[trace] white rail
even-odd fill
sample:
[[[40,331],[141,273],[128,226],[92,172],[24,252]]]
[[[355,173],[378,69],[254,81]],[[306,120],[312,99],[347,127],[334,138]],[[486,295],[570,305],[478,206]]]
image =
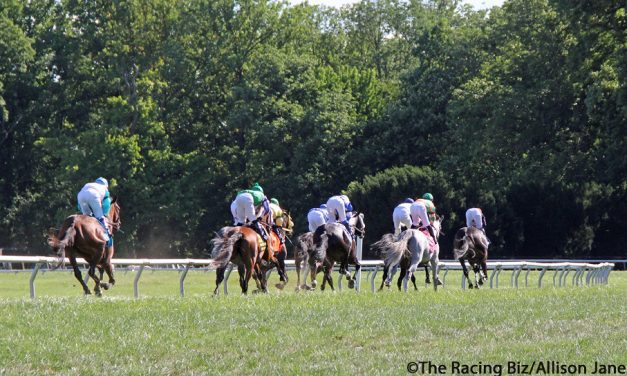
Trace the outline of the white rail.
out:
[[[489,284],[490,288],[499,288],[499,275],[504,270],[513,271],[510,280],[510,286],[518,289],[520,273],[525,270],[525,286],[528,286],[528,277],[530,272],[534,270],[540,272],[538,279],[538,287],[542,287],[542,281],[547,271],[554,271],[552,281],[554,286],[559,287],[566,286],[568,275],[573,272],[571,285],[576,286],[584,285],[608,284],[609,275],[614,266],[613,262],[596,264],[575,262],[561,262],[505,261],[487,262],[488,269],[490,269]],[[143,270],[147,267],[160,267],[176,265],[176,270],[182,271],[179,279],[181,296],[185,295],[184,282],[188,271],[192,266],[199,267],[210,265],[212,260],[208,259],[112,259],[114,265],[134,266],[138,267],[134,282],[134,297],[139,298],[139,281]],[[35,279],[42,266],[48,264],[57,264],[58,258],[54,257],[32,256],[0,256],[0,263],[30,263],[35,264],[29,281],[31,298],[35,298]],[[366,279],[370,282],[371,290],[375,292],[375,279],[379,270],[383,268],[383,262],[379,260],[361,260],[362,270],[368,272]],[[440,261],[440,266],[443,272],[442,280],[446,285],[446,275],[449,270],[461,270],[461,265],[456,261]],[[225,276],[224,287],[227,294],[228,275],[233,267],[229,267]],[[294,260],[286,260],[286,267],[291,269],[295,268]],[[342,275],[338,279],[338,287],[342,289]],[[356,288],[359,292],[359,282],[361,278],[357,278]],[[462,288],[465,288],[465,279],[462,275]],[[87,264],[83,259],[76,259],[81,264]]]

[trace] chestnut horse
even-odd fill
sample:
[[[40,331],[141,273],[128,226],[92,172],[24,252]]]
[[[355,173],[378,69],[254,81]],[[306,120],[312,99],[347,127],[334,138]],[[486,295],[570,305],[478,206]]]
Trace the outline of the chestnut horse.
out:
[[[101,287],[106,290],[116,283],[113,274],[113,266],[111,262],[114,252],[114,246],[106,247],[106,233],[102,226],[94,217],[77,214],[66,218],[57,234],[52,230],[48,233],[48,243],[60,260],[58,267],[64,264],[66,255],[69,259],[76,278],[81,284],[85,295],[92,294],[83,278],[76,259],[81,256],[89,265],[88,274],[95,282],[95,295],[101,296]],[[114,235],[119,229],[121,224],[120,215],[120,207],[117,201],[117,197],[113,197],[108,217],[109,232]],[[105,270],[109,278],[109,283],[101,282]],[[97,267],[100,271],[100,278],[94,273]]]
[[[213,260],[212,266],[217,268],[216,285],[213,295],[218,295],[220,285],[224,280],[225,272],[229,262],[233,262],[238,268],[240,285],[243,294],[247,294],[249,282],[252,276],[255,280],[259,291],[267,292],[267,285],[266,272],[276,266],[282,282],[287,282],[287,275],[285,271],[285,264],[280,262],[276,255],[282,252],[286,252],[285,245],[281,245],[278,235],[268,227],[266,223],[260,221],[268,235],[268,241],[263,241],[256,231],[248,226],[223,227],[211,241],[213,248],[212,256]],[[290,231],[293,224],[289,215],[284,212],[286,227]]]
[[[483,231],[474,227],[462,227],[457,232],[454,239],[454,257],[460,262],[463,269],[464,275],[469,284],[469,288],[479,288],[487,278],[488,239]],[[465,260],[469,260],[468,261],[475,274],[475,285],[473,285],[468,275],[468,270],[465,264]]]

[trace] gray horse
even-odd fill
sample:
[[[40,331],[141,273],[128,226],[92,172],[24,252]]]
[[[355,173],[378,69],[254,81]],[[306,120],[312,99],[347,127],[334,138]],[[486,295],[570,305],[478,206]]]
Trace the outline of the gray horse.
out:
[[[434,289],[437,290],[437,286],[442,284],[438,276],[439,266],[439,245],[436,245],[434,253],[429,252],[429,240],[427,236],[419,230],[413,229],[403,231],[397,238],[392,234],[385,234],[382,239],[372,245],[372,249],[379,252],[380,256],[384,261],[384,270],[383,279],[379,290],[381,290],[386,282],[392,268],[399,264],[401,271],[397,284],[400,291],[403,278],[407,282],[411,278],[416,289],[414,274],[420,264],[425,263],[430,263],[434,284]],[[439,236],[441,228],[441,218],[437,218],[433,223],[433,227],[435,231],[436,237]]]
[[[455,259],[460,261],[466,279],[468,280],[469,288],[479,288],[487,278],[487,266],[488,248],[489,242],[484,232],[476,227],[462,227],[457,232],[454,239],[454,251]],[[468,261],[475,274],[475,285],[473,285],[468,275],[468,270],[465,264],[465,260],[469,260]]]

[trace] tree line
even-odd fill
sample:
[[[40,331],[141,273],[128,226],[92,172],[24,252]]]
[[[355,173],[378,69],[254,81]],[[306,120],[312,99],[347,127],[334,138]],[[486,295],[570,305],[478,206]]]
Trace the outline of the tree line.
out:
[[[432,192],[439,213],[445,215],[442,258],[452,257],[450,242],[456,229],[464,225],[464,212],[468,207],[481,206],[487,218],[493,257],[623,257],[627,234],[627,89],[627,14],[623,3],[610,0],[511,0],[489,10],[476,10],[456,0],[365,0],[339,9],[277,1],[251,0],[89,0],[5,0],[0,5],[0,245],[46,254],[45,231],[76,211],[76,194],[85,183],[103,175],[122,206],[122,233],[116,239],[118,256],[173,257],[205,257],[214,231],[231,222],[229,206],[237,191],[257,181],[293,213],[298,233],[306,230],[306,212],[336,193],[347,192],[357,209],[365,212],[368,245],[392,230],[391,210],[405,198]]]

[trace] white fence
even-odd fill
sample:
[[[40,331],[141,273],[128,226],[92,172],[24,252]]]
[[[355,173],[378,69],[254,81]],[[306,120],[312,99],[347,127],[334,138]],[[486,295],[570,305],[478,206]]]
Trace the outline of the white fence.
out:
[[[542,286],[544,276],[548,272],[553,272],[552,280],[553,286],[559,287],[566,286],[568,277],[572,272],[572,280],[571,285],[576,286],[608,283],[609,275],[614,266],[613,262],[596,264],[573,262],[552,262],[512,261],[503,262],[495,261],[487,264],[490,270],[489,283],[490,288],[499,288],[499,275],[504,270],[512,271],[510,279],[510,286],[518,289],[520,276],[524,271],[524,283],[527,287],[529,283],[528,278],[531,271],[539,271],[539,276],[537,281],[538,287]],[[139,281],[143,271],[146,267],[157,268],[172,268],[180,272],[179,282],[181,297],[185,294],[184,284],[187,273],[191,267],[207,267],[212,261],[208,259],[113,259],[112,261],[116,266],[136,267],[136,274],[134,280],[134,297],[139,298]],[[58,263],[58,259],[54,257],[26,256],[0,256],[0,263],[25,263],[34,264],[29,282],[31,299],[36,297],[35,282],[38,271],[44,266]],[[363,271],[368,273],[366,279],[370,284],[371,290],[376,291],[375,280],[377,274],[383,267],[383,262],[379,260],[362,260],[361,263]],[[446,286],[446,275],[451,270],[461,270],[461,265],[456,261],[440,261],[442,280]],[[228,294],[228,276],[232,269],[232,265],[227,270],[224,283],[224,292]],[[294,260],[286,260],[286,268],[295,269]],[[360,290],[361,275],[357,276],[356,291]],[[342,275],[338,279],[338,288],[342,289]],[[78,259],[79,264],[86,264],[83,259]],[[462,288],[465,288],[465,280],[462,276]]]

